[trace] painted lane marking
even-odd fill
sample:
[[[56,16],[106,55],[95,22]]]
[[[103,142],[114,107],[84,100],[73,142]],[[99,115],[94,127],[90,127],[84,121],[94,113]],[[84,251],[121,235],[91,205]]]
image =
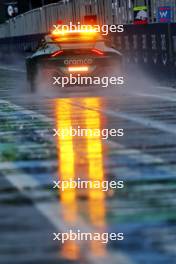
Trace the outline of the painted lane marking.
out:
[[[166,101],[176,102],[176,98],[174,93],[173,96],[173,97],[166,95],[162,95],[152,94],[140,93],[136,93],[136,95],[146,97],[150,97],[160,99]]]
[[[0,70],[11,71],[23,73],[26,73],[26,70],[20,69],[18,68],[14,68],[6,66],[0,66]]]
[[[176,135],[176,125],[170,125],[166,124],[166,125],[159,121],[154,121],[145,117],[141,117],[133,115],[128,113],[120,112],[121,111],[117,112],[117,113],[111,110],[107,110],[105,111],[98,108],[96,108],[88,107],[87,109],[96,111],[107,115],[111,117],[116,117],[137,123],[146,127],[156,129],[161,131],[164,132],[170,133]],[[75,103],[72,105],[75,105],[81,108],[85,108],[84,106],[80,104]]]

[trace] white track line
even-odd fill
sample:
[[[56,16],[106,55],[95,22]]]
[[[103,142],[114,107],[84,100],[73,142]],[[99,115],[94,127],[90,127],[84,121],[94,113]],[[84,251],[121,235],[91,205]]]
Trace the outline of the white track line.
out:
[[[173,93],[173,97],[166,95],[160,95],[154,94],[140,93],[135,93],[136,95],[146,97],[150,97],[160,99],[166,101],[176,102],[176,95],[175,97],[176,94]]]
[[[26,73],[26,70],[21,69],[17,68],[12,68],[9,64],[9,68],[8,66],[0,66],[0,70],[11,71],[15,72]]]
[[[155,121],[147,118],[145,117],[140,117],[135,115],[129,114],[131,113],[117,112],[117,113],[111,110],[107,110],[105,111],[98,108],[88,107],[87,109],[96,111],[107,115],[111,117],[116,117],[130,121],[137,123],[146,127],[160,130],[160,131],[170,133],[176,135],[176,125],[172,125],[166,124],[166,125],[159,121]],[[78,106],[81,108],[85,108],[83,105],[79,104],[76,103],[75,105],[73,102],[73,105]]]
[[[110,110],[106,110],[108,111],[99,111],[102,112],[109,115],[109,116],[122,118],[123,119],[137,123],[146,127],[149,128],[157,129],[163,132],[170,133],[176,135],[176,125],[163,124],[162,122],[158,121],[154,121],[145,117],[141,117],[127,113],[120,112],[116,113]]]
[[[31,160],[29,161],[18,161],[13,164],[11,163],[13,162],[7,162],[7,161],[0,163],[0,170],[9,170],[9,166],[10,164],[10,169],[14,170],[17,169],[22,169],[28,167],[28,168],[32,167],[33,168],[35,166],[44,168],[46,167],[57,166],[57,160],[45,161],[39,161]]]
[[[155,88],[168,91],[168,90],[172,91],[176,91],[174,87],[168,86],[153,86],[153,88]]]

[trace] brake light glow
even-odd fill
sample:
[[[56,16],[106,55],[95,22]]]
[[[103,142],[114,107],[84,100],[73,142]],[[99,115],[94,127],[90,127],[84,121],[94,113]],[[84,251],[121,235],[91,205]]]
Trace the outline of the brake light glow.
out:
[[[103,56],[104,54],[105,53],[100,50],[96,49],[92,49],[92,52],[98,55],[99,55]]]
[[[71,72],[88,72],[89,68],[86,66],[81,66],[79,67],[68,67],[68,71]]]
[[[51,57],[55,57],[61,55],[63,52],[63,50],[61,50],[54,52],[51,56]]]

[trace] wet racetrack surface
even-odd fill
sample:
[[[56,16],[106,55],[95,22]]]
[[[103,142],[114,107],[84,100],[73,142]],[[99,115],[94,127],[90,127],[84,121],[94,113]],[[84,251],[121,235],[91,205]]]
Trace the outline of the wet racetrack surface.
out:
[[[62,97],[51,97],[46,94],[32,95],[24,92],[26,86],[24,70],[15,68],[8,70],[3,65],[0,69],[0,208],[0,232],[1,236],[0,251],[0,264],[22,264],[89,263],[158,264],[175,263],[176,255],[176,110],[176,94],[174,89],[167,87],[148,86],[147,88],[131,89],[119,88],[119,91],[108,92],[106,96],[94,95],[90,92],[77,92],[74,96],[70,93],[62,93]],[[53,189],[53,180],[62,179],[68,179],[69,177],[87,179],[107,179],[124,180],[126,187],[122,190],[111,191],[103,195],[95,191],[90,191],[87,196],[75,190],[64,194]],[[76,229],[105,232],[123,232],[126,238],[122,241],[112,241],[107,245],[96,241],[78,243],[68,241],[63,245],[57,241],[53,241],[53,232],[63,232],[71,226]],[[125,132],[124,137],[110,137],[106,140],[99,137],[93,138],[69,137],[63,138],[53,137],[53,128],[64,128],[73,126],[115,129],[123,128]]]

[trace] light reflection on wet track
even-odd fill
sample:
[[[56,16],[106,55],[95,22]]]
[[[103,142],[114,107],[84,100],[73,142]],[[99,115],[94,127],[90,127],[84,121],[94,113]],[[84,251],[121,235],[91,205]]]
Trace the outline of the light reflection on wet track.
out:
[[[65,135],[64,138],[58,137],[58,145],[57,143],[58,154],[59,179],[63,181],[76,180],[79,178],[83,180],[96,181],[102,182],[104,179],[104,172],[103,155],[104,157],[102,138],[95,136],[74,137]],[[89,189],[83,191],[68,188],[61,192],[60,196],[63,209],[63,220],[71,227],[74,223],[78,214],[80,214],[81,204],[79,201],[79,197],[84,196],[86,199],[87,212],[86,213],[91,225],[98,231],[100,229],[101,233],[106,227],[106,222],[105,217],[106,213],[105,198],[105,193],[98,189]],[[74,114],[73,112],[72,99],[55,100],[56,110],[56,115],[57,129],[70,129],[70,127],[77,128],[78,126],[84,128],[100,129],[101,123],[101,114],[86,109],[80,112],[79,119],[75,121],[73,118]],[[63,257],[73,260],[79,260],[81,252],[77,244],[73,241],[67,241],[64,245],[61,253]],[[88,246],[93,255],[99,257],[105,254],[105,245],[97,241],[90,241]],[[83,100],[86,107],[98,107],[101,102],[101,98],[84,98]],[[64,207],[68,213],[70,214],[65,213]]]

